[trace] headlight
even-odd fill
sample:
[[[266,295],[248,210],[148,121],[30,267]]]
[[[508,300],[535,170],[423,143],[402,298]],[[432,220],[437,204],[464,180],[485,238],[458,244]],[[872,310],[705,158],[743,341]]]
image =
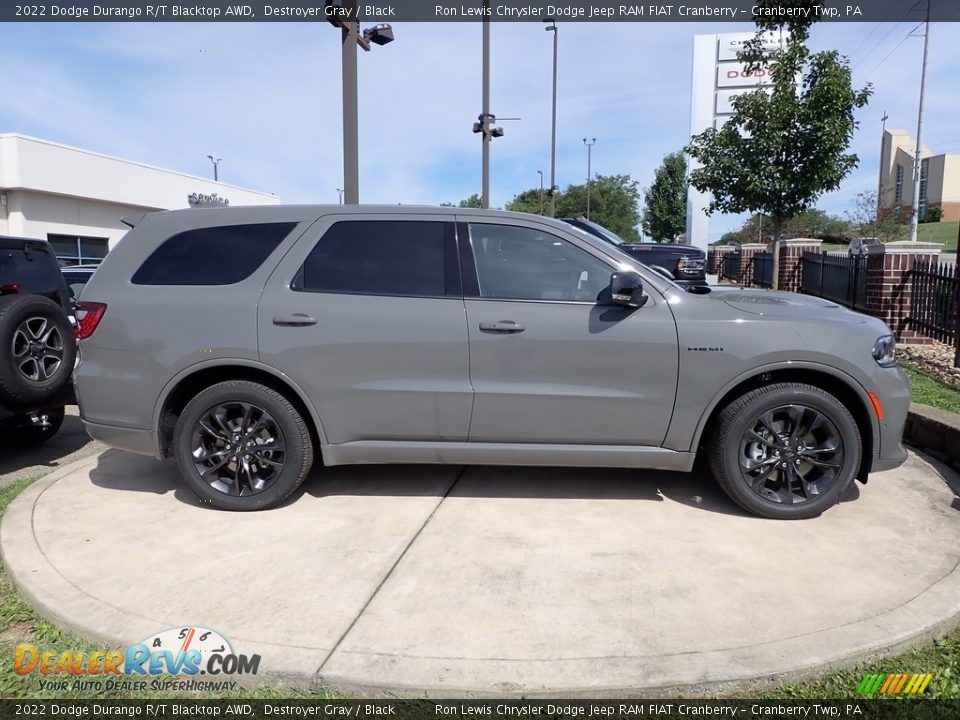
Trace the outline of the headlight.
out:
[[[889,367],[895,365],[895,341],[893,335],[886,335],[877,339],[872,350],[872,356],[879,365],[883,367]]]

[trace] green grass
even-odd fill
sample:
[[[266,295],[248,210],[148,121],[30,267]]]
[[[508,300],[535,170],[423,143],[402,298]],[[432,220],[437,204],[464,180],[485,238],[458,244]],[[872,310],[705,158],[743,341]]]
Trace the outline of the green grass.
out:
[[[910,379],[913,400],[917,402],[960,414],[960,390],[946,385],[938,380],[923,374],[914,368],[904,365],[903,369]]]
[[[960,222],[956,221],[952,222],[924,223],[920,224],[918,230],[918,241],[940,243],[944,245],[944,252],[956,252],[958,239],[958,228],[960,228]]]
[[[943,260],[953,263],[953,258],[948,256],[956,253],[958,240],[958,231],[960,231],[960,222],[921,223],[918,227],[918,241],[938,243],[944,245],[943,252]],[[820,252],[847,252],[848,245],[840,243],[822,243]],[[909,234],[904,238],[909,240]]]
[[[865,674],[888,673],[913,673],[928,672],[935,674],[923,697],[934,699],[960,699],[960,630],[955,630],[942,639],[915,649],[884,659],[859,665],[852,669],[835,671],[805,682],[783,686],[763,696],[768,698],[785,699],[854,699],[856,689]],[[865,700],[879,695],[864,695]]]

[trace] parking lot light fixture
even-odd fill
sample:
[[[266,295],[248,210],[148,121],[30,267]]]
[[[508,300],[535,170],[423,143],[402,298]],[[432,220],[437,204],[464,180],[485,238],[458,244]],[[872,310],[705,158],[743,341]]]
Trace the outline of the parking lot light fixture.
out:
[[[547,18],[543,21],[548,24],[545,30],[553,33],[553,55],[552,78],[552,109],[551,154],[550,188],[549,192],[550,200],[550,216],[555,218],[556,212],[556,136],[557,114],[557,78],[558,56],[558,30],[554,18]]]
[[[344,0],[333,14],[328,10],[328,22],[342,30],[342,39],[343,154],[344,178],[343,196],[346,204],[359,204],[359,158],[358,113],[357,45],[365,51],[370,51],[371,44],[386,45],[394,40],[392,27],[388,24],[382,23],[361,32],[357,18],[358,4],[356,0]],[[327,8],[335,7],[332,0],[327,0]]]

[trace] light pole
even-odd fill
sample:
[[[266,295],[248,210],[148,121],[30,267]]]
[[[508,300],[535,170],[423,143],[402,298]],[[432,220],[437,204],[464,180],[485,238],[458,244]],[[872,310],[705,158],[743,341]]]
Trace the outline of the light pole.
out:
[[[550,199],[550,216],[555,218],[556,210],[556,203],[555,199],[557,190],[556,181],[556,128],[557,106],[557,78],[558,56],[558,31],[554,18],[548,18],[543,21],[550,24],[544,30],[553,33],[553,58],[552,81],[552,120],[551,143],[551,167],[549,195]]]
[[[911,241],[916,242],[918,238],[919,208],[922,167],[921,151],[922,147],[922,129],[923,111],[925,95],[926,77],[930,28],[930,21],[932,0],[927,0],[924,41],[923,59],[918,112],[916,146],[914,162],[913,190],[910,235]]]
[[[344,190],[340,188],[336,188],[337,193],[338,191],[339,200],[339,204],[342,205],[343,203],[343,198]]]
[[[215,182],[218,181],[218,168],[219,164],[222,160],[222,158],[218,158],[214,159],[213,155],[207,155],[213,165],[214,177]]]
[[[358,91],[357,68],[357,48],[358,44],[364,51],[369,51],[372,43],[385,45],[394,40],[392,28],[389,24],[379,24],[360,33],[357,18],[357,0],[343,0],[342,6],[329,6],[327,17],[331,24],[341,29],[342,57],[343,139],[344,196],[347,204],[359,204]]]
[[[542,216],[544,213],[543,188],[544,178],[542,170],[537,170],[538,175],[540,180],[539,199],[539,214]]]
[[[587,142],[587,138],[583,138],[583,144],[587,147],[588,153],[587,178],[587,202],[586,219],[590,220],[590,205],[592,180],[591,171],[591,163],[592,147],[596,142],[596,138],[591,138],[591,142]]]

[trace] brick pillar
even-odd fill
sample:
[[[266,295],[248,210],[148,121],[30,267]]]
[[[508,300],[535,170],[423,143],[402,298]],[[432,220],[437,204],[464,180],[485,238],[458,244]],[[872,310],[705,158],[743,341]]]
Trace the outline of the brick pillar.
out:
[[[722,272],[724,257],[735,248],[731,245],[719,245],[717,246],[710,246],[707,253],[707,261],[706,274],[720,275]]]
[[[789,292],[800,292],[802,278],[802,257],[804,252],[821,252],[822,240],[802,238],[780,240],[779,277],[778,290]],[[772,242],[768,247],[770,252],[774,250]]]
[[[755,254],[766,251],[766,245],[761,243],[744,243],[739,246],[741,258],[740,271],[738,284],[746,287],[751,285],[753,280],[753,258]]]
[[[907,321],[911,313],[912,287],[910,272],[917,263],[939,263],[942,244],[904,241],[877,245],[868,247],[866,303],[868,312],[884,321],[892,330],[898,342],[921,344],[930,344],[933,340],[923,336],[908,327]]]

